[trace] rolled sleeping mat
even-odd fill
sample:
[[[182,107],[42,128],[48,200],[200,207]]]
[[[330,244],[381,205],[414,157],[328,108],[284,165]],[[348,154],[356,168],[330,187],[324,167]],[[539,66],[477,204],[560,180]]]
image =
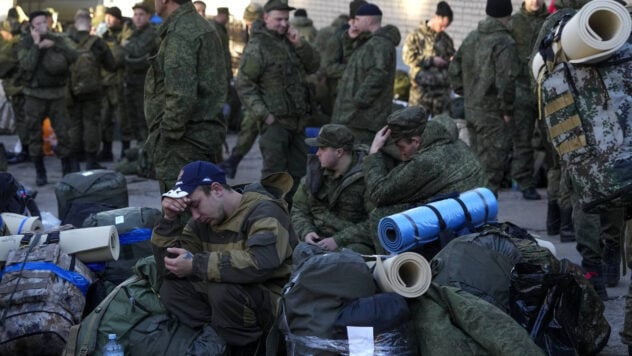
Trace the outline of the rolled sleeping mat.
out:
[[[388,258],[384,261],[377,255],[373,276],[382,292],[394,292],[406,298],[415,298],[424,294],[428,289],[431,283],[432,273],[430,265],[426,259],[421,255],[413,252],[407,252]]]
[[[23,234],[27,232],[41,232],[43,229],[43,225],[41,219],[37,216],[31,217],[13,213],[1,213],[1,218],[5,223],[7,227],[10,234],[15,235]]]
[[[478,188],[461,194],[456,198],[449,198],[424,205],[396,214],[382,218],[378,225],[378,236],[383,248],[392,253],[401,253],[436,240],[442,229],[455,230],[460,230],[470,223],[475,227],[486,223],[495,221],[498,213],[498,206],[496,198],[488,188]]]
[[[573,16],[563,28],[561,36],[561,47],[571,63],[594,63],[605,60],[625,44],[629,37],[632,29],[632,21],[629,13],[624,6],[615,1],[607,0],[595,0],[587,3]]]
[[[84,263],[99,262],[118,260],[120,252],[120,244],[117,229],[113,226],[95,227],[67,230],[59,232],[59,243],[61,251],[70,255],[74,255]],[[25,235],[10,235],[0,237],[0,262],[6,261],[8,254],[10,250],[19,248]],[[42,234],[40,240],[40,244],[45,243],[49,234]]]

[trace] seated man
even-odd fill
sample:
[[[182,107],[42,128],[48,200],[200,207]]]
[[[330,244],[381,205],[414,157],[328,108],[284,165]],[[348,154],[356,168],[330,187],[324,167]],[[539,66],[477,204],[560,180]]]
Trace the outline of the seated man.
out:
[[[480,163],[474,154],[458,137],[458,132],[454,120],[445,116],[428,121],[426,110],[417,106],[412,106],[393,113],[387,118],[387,125],[378,132],[373,141],[368,155],[364,160],[363,169],[370,201],[378,207],[370,215],[370,233],[377,253],[385,253],[377,238],[377,224],[382,217],[400,212],[422,204],[434,196],[456,192],[461,192],[488,185]],[[388,158],[382,149],[389,138],[398,148],[401,162],[390,170],[388,166]]]
[[[185,166],[181,171],[174,188],[163,195],[162,203],[163,217],[155,227],[151,238],[157,265],[164,281],[160,290],[161,299],[167,309],[183,323],[193,328],[199,328],[209,323],[231,348],[231,354],[254,354],[260,340],[272,323],[277,299],[290,274],[292,252],[297,240],[291,226],[283,195],[292,187],[292,181],[286,173],[282,173],[284,181],[272,181],[269,187],[265,185],[270,178],[263,179],[261,185],[247,185],[242,193],[227,186],[224,172],[212,163],[201,161],[196,161]],[[188,210],[192,217],[184,227],[180,222],[179,215]],[[270,193],[273,189],[282,192],[273,198]]]
[[[305,139],[305,142],[310,146],[318,147],[317,155],[309,157],[308,167],[306,176],[302,178],[294,198],[294,203],[291,214],[292,222],[299,238],[308,243],[318,245],[322,248],[331,251],[345,247],[364,254],[374,253],[371,241],[357,232],[358,224],[366,220],[371,209],[366,207],[365,186],[362,169],[362,161],[367,153],[366,146],[354,147],[354,135],[345,125],[329,124],[322,127],[317,137]]]

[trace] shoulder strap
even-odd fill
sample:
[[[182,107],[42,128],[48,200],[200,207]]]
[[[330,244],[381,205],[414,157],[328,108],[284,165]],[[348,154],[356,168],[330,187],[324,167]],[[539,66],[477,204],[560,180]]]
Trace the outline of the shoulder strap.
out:
[[[89,50],[99,38],[99,37],[93,35],[89,35],[79,42],[79,46],[80,48],[85,50]]]

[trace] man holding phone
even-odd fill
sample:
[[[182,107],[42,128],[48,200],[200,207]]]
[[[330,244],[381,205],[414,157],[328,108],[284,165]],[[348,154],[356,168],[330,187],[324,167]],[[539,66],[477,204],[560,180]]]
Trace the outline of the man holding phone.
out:
[[[320,56],[311,45],[301,38],[297,30],[289,25],[289,14],[294,8],[279,0],[270,0],[265,4],[263,21],[255,21],[252,25],[252,34],[241,61],[236,86],[240,98],[247,108],[258,120],[261,126],[260,148],[263,156],[262,176],[277,172],[289,172],[295,183],[287,201],[291,201],[291,197],[305,171],[307,148],[305,143],[304,126],[311,107],[309,99],[309,91],[305,77],[317,71],[320,63]]]

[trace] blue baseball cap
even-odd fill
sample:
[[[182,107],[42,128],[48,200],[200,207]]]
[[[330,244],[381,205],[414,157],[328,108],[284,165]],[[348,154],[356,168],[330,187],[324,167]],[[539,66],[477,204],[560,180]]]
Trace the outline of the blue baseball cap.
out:
[[[225,172],[220,168],[212,163],[204,161],[195,161],[184,166],[180,172],[174,188],[162,195],[163,197],[178,198],[182,198],[187,196],[193,192],[198,186],[205,185],[210,185],[215,182],[222,184],[226,184]]]

